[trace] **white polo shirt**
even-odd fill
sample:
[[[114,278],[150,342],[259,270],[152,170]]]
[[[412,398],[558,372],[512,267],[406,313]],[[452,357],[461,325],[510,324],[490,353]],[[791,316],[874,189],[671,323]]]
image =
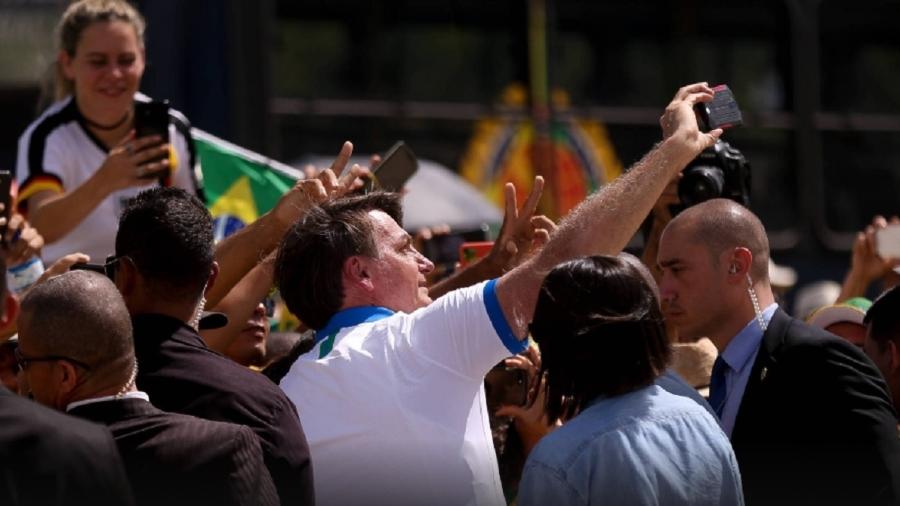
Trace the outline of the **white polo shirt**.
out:
[[[505,357],[524,351],[528,342],[517,340],[500,310],[494,280],[450,293],[409,315],[374,306],[352,308],[337,313],[317,335],[317,343],[311,351],[297,359],[280,385],[297,407],[310,448],[315,478],[316,502],[320,505],[425,505],[505,505],[488,419],[482,380],[490,368]]]
[[[46,190],[60,193],[73,191],[89,179],[105,161],[109,153],[106,147],[86,126],[85,120],[71,96],[52,105],[28,127],[19,140],[16,169],[16,177],[19,185],[18,202],[21,207],[34,193]],[[114,242],[120,215],[125,202],[150,186],[118,190],[109,195],[72,230],[54,243],[46,244],[42,250],[42,258],[48,266],[64,255],[75,252],[82,252],[90,255],[92,263],[103,263],[107,255],[114,253]],[[195,154],[188,121],[180,112],[170,108],[169,138],[172,148],[174,165],[170,176],[160,179],[157,184],[180,187],[198,195],[202,200],[200,168]],[[138,93],[134,101],[149,101],[149,97]]]

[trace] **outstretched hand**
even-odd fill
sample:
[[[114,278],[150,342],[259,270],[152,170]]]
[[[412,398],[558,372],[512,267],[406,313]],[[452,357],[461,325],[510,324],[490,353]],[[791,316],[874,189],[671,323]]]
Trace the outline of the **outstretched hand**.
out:
[[[519,209],[517,203],[516,191],[513,183],[507,183],[504,188],[505,206],[504,219],[497,239],[487,258],[503,272],[510,270],[521,263],[535,247],[540,247],[548,241],[551,233],[556,229],[556,224],[546,216],[540,215],[534,215],[544,187],[544,178],[536,175],[532,189],[523,207]]]
[[[0,227],[7,225],[0,250],[3,255],[7,266],[15,266],[39,254],[44,244],[44,240],[37,230],[29,224],[21,214],[13,212],[7,224],[5,217],[0,217]],[[0,204],[0,213],[4,208],[4,204]]]
[[[368,169],[355,164],[348,170],[344,170],[353,152],[353,144],[346,140],[331,166],[315,175],[299,181],[286,193],[280,198],[273,211],[278,221],[284,224],[291,224],[298,220],[307,210],[328,200],[341,197],[361,186],[362,182],[360,178],[369,175]],[[308,177],[313,175],[307,170]]]
[[[883,258],[878,254],[877,243],[877,232],[887,226],[890,222],[881,216],[876,216],[870,225],[866,227],[864,231],[859,232],[854,243],[852,257],[852,267],[869,283],[892,274],[895,267],[900,266],[900,258]],[[900,224],[900,218],[895,216],[890,219],[891,224]]]
[[[690,84],[679,89],[659,120],[663,131],[663,139],[675,139],[686,148],[696,154],[709,147],[713,146],[722,133],[722,129],[715,129],[707,133],[701,132],[697,120],[693,107],[697,103],[713,101],[714,91],[705,82]]]

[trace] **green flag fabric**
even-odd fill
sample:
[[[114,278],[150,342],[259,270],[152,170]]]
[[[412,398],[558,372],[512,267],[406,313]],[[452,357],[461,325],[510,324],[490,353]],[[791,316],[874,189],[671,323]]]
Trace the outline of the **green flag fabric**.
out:
[[[220,239],[250,223],[272,208],[286,191],[291,188],[296,180],[303,178],[302,174],[294,168],[245,149],[198,129],[194,128],[192,134],[201,165],[207,204],[216,225],[216,240]]]

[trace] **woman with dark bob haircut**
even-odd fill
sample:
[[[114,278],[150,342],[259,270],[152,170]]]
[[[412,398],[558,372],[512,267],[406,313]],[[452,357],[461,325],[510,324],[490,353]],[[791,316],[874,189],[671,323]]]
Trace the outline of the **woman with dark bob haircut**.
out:
[[[518,503],[522,506],[537,504],[680,504],[704,505],[743,504],[738,466],[727,437],[707,410],[692,400],[670,393],[653,383],[666,369],[670,352],[654,282],[646,270],[632,255],[596,256],[569,261],[553,269],[543,281],[530,331],[541,348],[543,372],[546,376],[546,408],[549,420],[562,420],[565,425],[543,438],[530,454],[522,478]]]

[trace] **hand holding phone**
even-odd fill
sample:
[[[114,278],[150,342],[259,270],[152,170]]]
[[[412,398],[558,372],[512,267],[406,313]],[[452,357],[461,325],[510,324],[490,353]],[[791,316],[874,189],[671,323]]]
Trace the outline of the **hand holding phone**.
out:
[[[697,103],[694,107],[698,120],[699,127],[702,132],[708,132],[715,129],[720,128],[724,129],[743,125],[742,114],[731,90],[727,85],[722,84],[713,87],[714,96],[712,101],[707,103]]]
[[[135,134],[138,139],[151,136],[160,136],[162,144],[168,144],[170,140],[169,131],[169,106],[167,101],[153,101],[151,102],[136,102],[134,106],[135,113],[134,122]],[[163,176],[168,169],[160,171],[154,171],[145,173],[140,176],[142,178],[151,179]],[[144,164],[154,163],[169,157],[164,154],[147,160]]]
[[[890,224],[876,231],[876,250],[878,255],[883,259],[900,259],[900,224]]]
[[[402,141],[399,141],[391,147],[382,159],[381,163],[376,166],[372,172],[374,178],[375,186],[385,191],[396,192],[402,190],[406,183],[415,173],[418,169],[418,162],[416,156],[408,146]]]

